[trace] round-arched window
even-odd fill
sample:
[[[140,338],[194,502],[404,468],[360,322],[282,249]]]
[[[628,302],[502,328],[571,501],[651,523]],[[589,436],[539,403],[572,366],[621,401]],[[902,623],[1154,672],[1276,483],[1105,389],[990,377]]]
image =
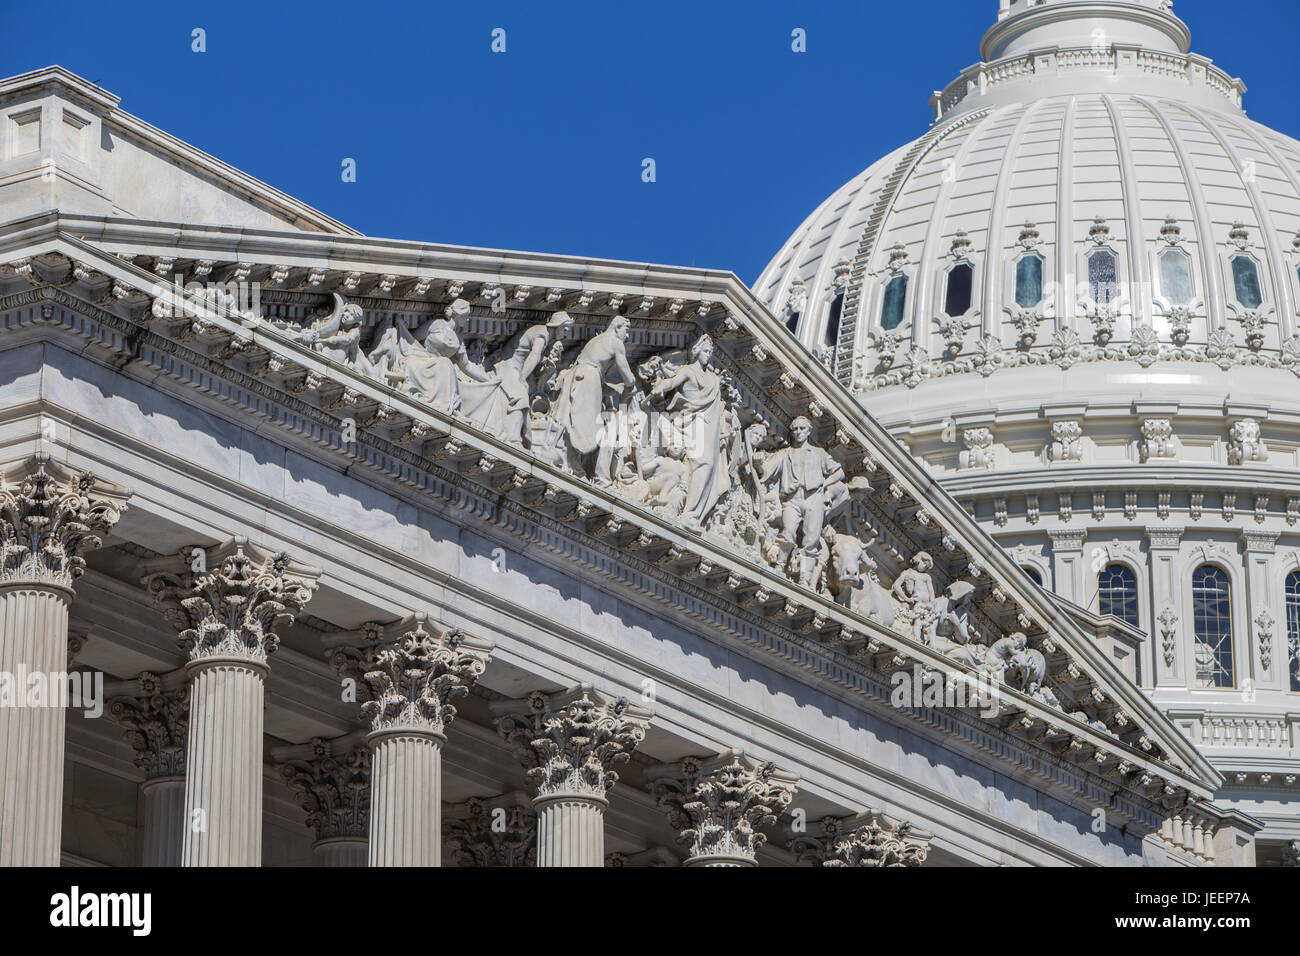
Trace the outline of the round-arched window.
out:
[[[1230,584],[1226,571],[1214,565],[1201,565],[1192,574],[1192,600],[1196,685],[1202,687],[1231,687],[1235,685],[1233,650],[1232,646],[1233,632]]]
[[[1137,576],[1131,567],[1119,563],[1111,563],[1098,573],[1098,593],[1099,613],[1103,615],[1112,615],[1135,627],[1139,627],[1138,594]]]

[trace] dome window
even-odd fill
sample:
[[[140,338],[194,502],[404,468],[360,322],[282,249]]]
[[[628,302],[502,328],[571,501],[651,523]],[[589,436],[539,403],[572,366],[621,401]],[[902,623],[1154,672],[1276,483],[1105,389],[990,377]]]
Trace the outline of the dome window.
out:
[[[1021,568],[1030,579],[1038,586],[1043,586],[1043,579],[1041,574],[1035,567],[1025,565]]]
[[[1232,258],[1231,263],[1236,297],[1241,306],[1247,309],[1257,309],[1262,305],[1263,301],[1259,278],[1258,266],[1254,259],[1246,255],[1237,255]]]
[[[948,272],[947,281],[947,289],[945,301],[945,311],[948,316],[955,317],[964,315],[971,309],[972,299],[974,270],[970,264],[962,263],[955,266]]]
[[[907,293],[908,279],[907,275],[897,275],[886,284],[881,312],[881,328],[887,331],[896,329],[903,322]]]
[[[1043,295],[1043,260],[1040,256],[1031,253],[1022,257],[1016,264],[1015,283],[1015,300],[1018,307],[1027,309],[1035,307],[1041,302]]]
[[[1135,572],[1126,565],[1113,563],[1106,566],[1098,575],[1099,614],[1112,615],[1135,627],[1139,627],[1137,578]]]
[[[1201,565],[1192,574],[1192,599],[1195,648],[1196,685],[1202,687],[1232,687],[1235,683],[1234,675],[1232,609],[1228,575],[1222,568],[1212,565]]]
[[[1118,270],[1117,259],[1114,253],[1107,250],[1099,250],[1088,257],[1088,271],[1089,293],[1091,300],[1100,305],[1108,305],[1116,298],[1118,290]]]
[[[1160,254],[1160,280],[1163,297],[1173,306],[1186,306],[1191,302],[1192,288],[1189,257],[1182,250],[1171,248]]]
[[[830,347],[835,347],[838,342],[844,295],[840,293],[832,300],[828,313],[828,317],[823,337],[823,344]]]

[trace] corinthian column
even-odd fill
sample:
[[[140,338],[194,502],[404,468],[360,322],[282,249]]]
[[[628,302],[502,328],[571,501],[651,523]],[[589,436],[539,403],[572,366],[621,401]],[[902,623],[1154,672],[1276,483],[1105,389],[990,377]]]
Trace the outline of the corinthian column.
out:
[[[923,831],[878,810],[869,811],[847,818],[824,817],[813,832],[795,837],[789,845],[803,863],[825,867],[918,867],[926,860],[933,834]]]
[[[175,867],[180,865],[184,832],[185,756],[189,708],[189,683],[183,671],[174,671],[162,677],[143,671],[135,680],[116,682],[107,688],[110,716],[128,729],[123,738],[136,750],[135,764],[144,771],[146,778],[141,785],[141,865],[152,867]]]
[[[102,544],[99,535],[115,526],[125,508],[126,492],[96,481],[89,473],[74,474],[41,455],[0,477],[0,866],[58,866],[60,858],[65,712],[55,701],[29,699],[27,676],[41,675],[45,686],[64,679],[68,658],[68,613],[73,583],[85,570],[84,553]]]
[[[303,809],[307,811],[306,823],[317,835],[312,849],[316,865],[326,867],[363,867],[367,866],[370,795],[370,752],[361,731],[332,740],[314,738],[307,744],[275,749],[273,758],[283,763],[281,772],[287,783],[296,793]]]
[[[627,759],[644,736],[651,713],[584,684],[563,693],[550,695],[537,692],[524,699],[494,702],[490,707],[499,715],[498,728],[524,766],[538,818],[537,866],[604,866],[604,815],[608,804],[606,794],[619,778],[610,767]]]
[[[359,676],[358,688],[367,697],[361,711],[371,726],[367,740],[372,754],[369,866],[441,866],[441,755],[446,730],[457,714],[451,701],[466,694],[486,668],[493,645],[455,630],[444,631],[422,613],[376,633],[366,646],[341,650],[333,659],[343,678]]]
[[[286,554],[271,554],[239,538],[208,553],[196,547],[146,567],[145,583],[160,608],[179,633],[179,645],[190,654],[184,669],[191,687],[182,866],[259,866],[261,859],[264,683],[270,657],[278,645],[277,629],[287,627],[310,599],[320,572],[293,564]]]
[[[713,757],[692,757],[647,773],[655,799],[668,810],[670,822],[691,852],[684,866],[756,866],[756,851],[767,840],[758,829],[773,822],[791,802],[798,777],[777,769],[771,762],[763,763],[734,749]]]

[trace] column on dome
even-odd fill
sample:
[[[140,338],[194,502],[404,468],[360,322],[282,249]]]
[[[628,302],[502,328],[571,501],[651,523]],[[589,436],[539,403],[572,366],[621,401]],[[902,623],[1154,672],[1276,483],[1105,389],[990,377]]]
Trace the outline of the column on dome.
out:
[[[826,867],[918,867],[926,861],[933,834],[874,809],[846,818],[825,817],[809,828],[809,832],[794,835],[788,846],[804,864]]]
[[[332,659],[343,679],[355,680],[368,730],[367,744],[371,752],[369,866],[441,866],[441,758],[447,730],[457,712],[451,701],[466,694],[485,670],[493,645],[458,630],[443,630],[423,612],[384,628],[368,627],[363,645],[338,648]]]
[[[495,702],[490,706],[498,716],[498,729],[524,766],[538,820],[537,865],[542,867],[563,866],[604,867],[604,823],[608,791],[619,779],[612,767],[629,759],[636,746],[643,740],[652,712],[594,689],[590,684],[584,684],[555,695],[537,692],[521,699]]]
[[[135,751],[135,764],[143,770],[146,779],[140,784],[140,826],[141,830],[140,865],[148,867],[174,867],[181,866],[185,815],[185,773],[190,684],[183,669],[160,675],[145,671],[132,680],[114,681],[105,688],[111,717],[126,728],[125,739]]]
[[[188,731],[182,866],[257,866],[261,865],[264,687],[269,657],[279,644],[278,632],[289,626],[310,600],[321,572],[294,563],[286,554],[270,552],[237,538],[215,549],[189,548],[177,556],[145,562],[144,582],[160,610],[179,633],[179,644],[189,655],[184,669],[190,684],[190,719]]]
[[[45,687],[65,680],[69,654],[68,614],[75,580],[85,571],[84,553],[101,546],[101,535],[112,529],[120,519],[130,493],[53,462],[47,455],[39,455],[0,475],[0,673],[8,678],[0,689],[0,866],[58,866],[60,861],[66,712],[64,706],[49,706],[50,700],[30,700],[28,676],[43,675]]]
[[[1148,679],[1156,686],[1178,686],[1185,681],[1181,673],[1180,633],[1190,634],[1191,622],[1182,622],[1180,549],[1184,527],[1151,526],[1146,529],[1151,575],[1152,641],[1145,642],[1150,646],[1150,660],[1143,660],[1143,673],[1153,676]]]
[[[537,814],[527,794],[519,790],[489,798],[472,798],[464,803],[447,806],[444,811],[443,840],[456,866],[472,868],[493,867],[536,867],[537,831]]]
[[[280,773],[306,812],[306,825],[314,830],[315,838],[312,848],[315,865],[322,867],[366,867],[368,862],[369,813],[371,794],[371,752],[364,732],[359,730],[333,739],[313,738],[308,743],[277,748],[272,753],[272,759],[281,764]]]
[[[1052,529],[1047,532],[1052,546],[1054,589],[1059,596],[1085,607],[1088,599],[1084,576],[1087,567],[1083,552],[1086,529],[1080,528]]]
[[[799,778],[776,767],[773,763],[760,761],[736,749],[713,756],[689,757],[677,763],[658,768],[646,774],[656,801],[668,811],[670,823],[679,833],[679,840],[690,848],[684,866],[757,866],[756,852],[767,840],[759,828],[774,823],[791,802]]]
[[[1245,547],[1247,627],[1249,638],[1245,646],[1236,648],[1238,683],[1244,690],[1248,679],[1254,688],[1289,690],[1287,631],[1285,613],[1274,587],[1274,555],[1279,533],[1245,530],[1242,535]]]

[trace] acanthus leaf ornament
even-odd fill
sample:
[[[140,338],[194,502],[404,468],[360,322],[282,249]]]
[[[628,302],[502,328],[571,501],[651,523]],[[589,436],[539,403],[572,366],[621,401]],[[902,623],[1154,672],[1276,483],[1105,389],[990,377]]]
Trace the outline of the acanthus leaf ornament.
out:
[[[444,845],[459,867],[531,867],[536,865],[537,813],[522,794],[514,793],[495,798],[472,798],[464,803],[444,807],[442,829]]]
[[[1163,659],[1167,667],[1172,667],[1175,660],[1175,651],[1176,645],[1178,616],[1171,607],[1166,606],[1157,618],[1160,625],[1161,644]]]
[[[619,778],[614,766],[628,760],[644,736],[652,713],[623,699],[602,693],[587,685],[556,694],[534,693],[526,699],[494,702],[491,707],[498,716],[498,730],[523,764],[533,797],[574,796],[602,799]]]
[[[1256,636],[1262,670],[1267,671],[1271,669],[1272,659],[1272,646],[1274,623],[1273,617],[1268,609],[1264,608],[1255,616]]]
[[[871,810],[848,818],[825,817],[817,823],[814,832],[793,837],[789,846],[803,864],[826,867],[916,867],[922,865],[928,856],[931,834],[878,810]]]
[[[316,737],[307,745],[291,749],[299,752],[287,756],[280,773],[307,814],[305,824],[314,829],[317,841],[344,837],[363,841],[369,834],[371,750],[363,741],[350,739],[328,740]]]
[[[9,474],[0,476],[0,582],[27,582],[70,588],[85,569],[84,553],[102,545],[101,535],[115,527],[126,507],[128,492],[101,482],[88,472],[77,473],[57,464],[44,454],[38,455]]]
[[[124,739],[135,751],[135,764],[143,770],[147,779],[185,776],[190,684],[179,672],[161,676],[144,670],[132,681],[121,682],[121,686],[114,687],[108,705],[110,717],[125,728]]]
[[[321,571],[294,563],[286,553],[270,553],[239,536],[219,549],[188,548],[176,556],[144,563],[144,585],[164,615],[179,633],[178,645],[189,653],[191,661],[228,657],[264,664],[279,644],[278,629],[290,625],[312,596]]]
[[[679,834],[679,840],[690,847],[691,864],[752,865],[757,851],[768,839],[759,829],[774,822],[792,801],[798,778],[777,768],[773,763],[760,761],[739,751],[728,751],[714,757],[688,757],[676,764],[651,770],[647,775],[653,796],[668,813],[670,822]]]
[[[445,630],[433,622],[426,613],[418,613],[387,627],[369,626],[360,644],[340,647],[331,658],[340,677],[355,679],[362,703],[361,712],[372,733],[403,730],[443,735],[457,713],[453,700],[466,694],[485,670],[493,648],[492,644],[457,629]]]

